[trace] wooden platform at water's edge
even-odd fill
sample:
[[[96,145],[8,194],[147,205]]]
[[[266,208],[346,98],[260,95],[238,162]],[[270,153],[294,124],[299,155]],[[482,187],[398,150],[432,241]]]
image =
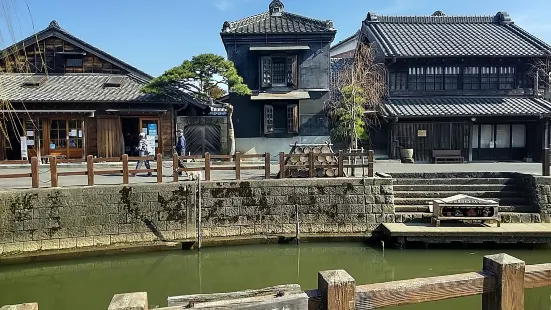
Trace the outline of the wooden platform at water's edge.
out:
[[[494,225],[482,224],[443,224],[439,228],[432,224],[418,223],[388,223],[382,225],[384,234],[387,238],[396,239],[399,243],[407,241],[418,241],[428,243],[447,243],[456,241],[468,243],[496,242],[505,243],[551,243],[551,223],[529,223],[509,224],[503,223],[500,228]]]

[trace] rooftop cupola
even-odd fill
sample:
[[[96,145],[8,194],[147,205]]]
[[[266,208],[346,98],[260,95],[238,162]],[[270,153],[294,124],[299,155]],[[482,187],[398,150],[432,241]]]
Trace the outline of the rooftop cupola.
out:
[[[279,0],[272,0],[269,6],[269,11],[271,16],[281,16],[284,9],[284,4]]]

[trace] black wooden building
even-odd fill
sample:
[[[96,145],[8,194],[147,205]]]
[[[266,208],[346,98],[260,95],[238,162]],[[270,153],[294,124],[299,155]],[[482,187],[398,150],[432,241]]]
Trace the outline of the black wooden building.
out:
[[[238,96],[230,93],[230,102],[235,107],[233,115],[236,139],[236,150],[245,153],[255,153],[288,151],[290,142],[311,143],[323,142],[329,139],[329,128],[328,121],[324,113],[324,105],[329,93],[330,65],[330,44],[334,39],[336,32],[331,21],[313,19],[284,11],[284,4],[279,0],[273,0],[269,5],[268,11],[236,21],[224,23],[221,35],[229,60],[233,61],[239,73],[253,92],[253,96]]]
[[[374,137],[386,136],[378,146],[385,149],[391,158],[399,158],[399,148],[413,149],[416,162],[431,162],[434,150],[459,150],[467,161],[502,160],[540,160],[542,147],[549,144],[548,129],[551,104],[542,97],[543,79],[532,73],[537,61],[547,61],[551,53],[551,47],[515,24],[507,13],[500,12],[493,16],[448,16],[438,11],[431,16],[379,16],[369,12],[361,28],[362,40],[372,43],[377,47],[378,56],[387,64],[389,96],[384,103],[384,123],[378,133],[373,133]]]

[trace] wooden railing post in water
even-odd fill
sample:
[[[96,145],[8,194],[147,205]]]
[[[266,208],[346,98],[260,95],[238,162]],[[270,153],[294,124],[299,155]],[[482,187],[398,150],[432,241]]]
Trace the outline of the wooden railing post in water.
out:
[[[368,177],[374,177],[374,152],[373,150],[369,150],[368,153]]]
[[[179,182],[179,157],[177,153],[173,153],[173,159],[172,163],[173,167],[173,182]]]
[[[356,288],[355,279],[344,270],[331,270],[329,271],[322,271],[318,273],[318,290],[321,294],[321,309],[326,310],[355,310],[355,302]]]
[[[235,174],[236,180],[240,180],[241,178],[241,154],[240,152],[236,152],[235,155]]]
[[[340,150],[338,154],[338,171],[337,176],[340,177],[344,177],[344,154],[342,150]]]
[[[88,186],[93,186],[94,184],[94,159],[92,155],[88,155],[87,158],[87,170],[88,182]]]
[[[139,293],[134,293],[120,294],[114,295],[109,306],[108,305],[108,310],[148,310],[148,298],[146,292],[137,292]]]
[[[32,184],[32,188],[39,188],[39,162],[37,157],[32,157],[31,160],[31,174]]]
[[[123,180],[123,184],[129,184],[129,163],[128,154],[123,154],[122,157],[122,162]]]
[[[315,167],[314,154],[315,153],[311,152],[309,153],[308,154],[309,172],[309,177],[312,178],[315,176]]]
[[[496,283],[495,290],[490,293],[483,293],[482,298],[482,310],[524,310],[524,290],[525,262],[507,254],[498,254],[494,255],[485,256],[483,260],[483,272],[496,276]]]
[[[542,175],[545,176],[550,176],[551,174],[551,160],[550,156],[551,156],[549,148],[544,148],[543,151],[542,170]]]
[[[285,178],[285,154],[284,152],[280,152],[279,155],[279,178],[281,179]]]
[[[160,153],[156,155],[156,161],[157,167],[156,171],[157,175],[157,183],[163,183],[163,162],[162,153],[161,155]]]
[[[265,179],[270,179],[271,177],[271,157],[269,152],[266,152],[265,155]]]
[[[51,187],[58,187],[58,181],[57,164],[57,160],[56,156],[50,156],[50,163]]]
[[[211,173],[211,161],[210,154],[211,153],[207,152],[205,154],[205,179],[206,181],[210,181]]]

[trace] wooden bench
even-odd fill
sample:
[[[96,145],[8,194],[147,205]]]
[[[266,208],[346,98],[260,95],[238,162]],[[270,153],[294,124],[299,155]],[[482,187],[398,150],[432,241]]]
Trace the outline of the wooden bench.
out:
[[[436,164],[440,162],[443,163],[462,163],[464,162],[464,158],[461,154],[461,150],[433,150],[433,156],[435,165]]]

